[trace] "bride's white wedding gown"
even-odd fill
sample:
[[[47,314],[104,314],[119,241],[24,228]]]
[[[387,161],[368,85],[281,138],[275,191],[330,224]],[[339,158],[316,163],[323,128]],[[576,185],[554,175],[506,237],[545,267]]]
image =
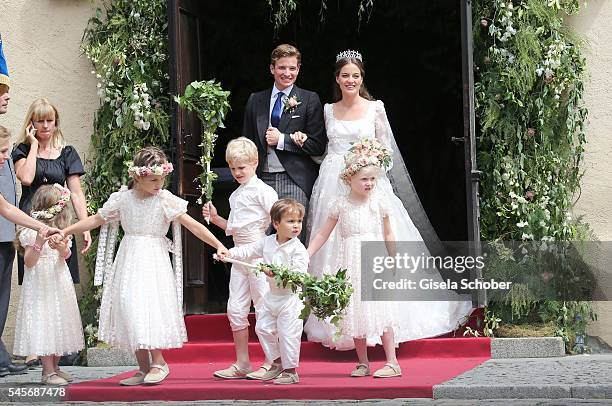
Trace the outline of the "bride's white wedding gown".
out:
[[[393,149],[393,136],[382,101],[370,101],[365,116],[357,120],[339,120],[334,117],[332,104],[324,105],[325,124],[329,141],[326,155],[321,165],[318,178],[313,188],[308,215],[308,231],[311,239],[320,230],[330,214],[329,209],[330,202],[348,194],[350,188],[340,180],[339,175],[344,165],[344,157],[353,143],[361,139],[375,137],[387,148]],[[471,302],[459,300],[457,295],[457,301],[403,301],[389,302],[395,314],[394,332],[396,343],[443,334],[455,330],[471,311]],[[423,241],[421,235],[398,197],[394,194],[392,186],[386,175],[381,175],[377,181],[374,193],[387,204],[394,237],[398,241]],[[309,271],[312,275],[319,276],[337,271],[339,254],[341,247],[337,226],[329,239],[310,260]],[[353,337],[346,336],[333,340],[335,329],[331,324],[320,321],[311,315],[304,327],[309,341],[321,342],[326,346],[342,350],[354,348]],[[368,346],[381,343],[379,331],[371,331],[367,338]]]

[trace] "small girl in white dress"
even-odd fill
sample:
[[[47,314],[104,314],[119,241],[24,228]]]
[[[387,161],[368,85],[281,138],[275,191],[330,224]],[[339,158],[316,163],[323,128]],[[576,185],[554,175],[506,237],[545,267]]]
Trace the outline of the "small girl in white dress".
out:
[[[49,227],[37,231],[29,229],[18,230],[17,248],[24,251],[25,273],[16,318],[15,338],[13,353],[21,356],[36,355],[41,357],[43,367],[42,374],[42,383],[49,385],[66,385],[73,379],[70,375],[60,370],[58,364],[60,356],[78,352],[84,348],[84,340],[80,315],[73,283],[65,259],[71,255],[71,239],[59,236],[54,240],[45,241]],[[71,217],[67,204],[70,199],[70,191],[58,184],[41,186],[33,196],[31,216],[49,226],[65,229],[70,223]]]
[[[114,234],[101,230],[95,278],[102,279],[97,270],[102,269],[104,274],[104,288],[100,311],[99,338],[110,345],[135,352],[140,369],[135,375],[121,381],[121,385],[129,386],[160,383],[169,375],[169,368],[163,357],[161,349],[182,347],[187,338],[182,309],[182,273],[180,237],[180,225],[187,227],[198,238],[217,249],[217,255],[229,252],[209,230],[186,213],[188,202],[163,189],[165,178],[173,169],[160,148],[148,147],[137,152],[128,171],[133,179],[128,188],[113,193],[97,214],[82,220],[64,230],[66,235],[90,230],[104,224],[120,222],[125,234],[120,244],[115,260],[107,259],[112,257]],[[166,236],[172,222],[175,244],[170,244]],[[173,270],[168,251],[174,251],[175,266]]]
[[[333,269],[347,268],[350,281],[354,289],[341,324],[342,335],[352,336],[359,361],[358,365],[350,374],[354,377],[370,376],[370,371],[367,350],[367,338],[375,335],[381,337],[387,361],[384,367],[374,372],[374,377],[383,378],[401,376],[401,369],[396,358],[394,332],[398,327],[394,317],[396,304],[392,302],[361,300],[361,242],[366,241],[385,241],[388,252],[393,252],[395,239],[390,223],[387,204],[382,199],[371,195],[382,167],[390,162],[390,152],[374,139],[357,143],[347,155],[344,169],[340,178],[350,186],[349,196],[340,197],[331,203],[329,216],[323,226],[310,241],[308,252],[311,257],[326,242],[337,224],[340,242]]]

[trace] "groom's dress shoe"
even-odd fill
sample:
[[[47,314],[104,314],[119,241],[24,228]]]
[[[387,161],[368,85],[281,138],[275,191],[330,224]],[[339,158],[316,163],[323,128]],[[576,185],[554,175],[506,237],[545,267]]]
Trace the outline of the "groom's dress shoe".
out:
[[[17,365],[10,363],[12,364],[5,365],[7,366],[0,367],[0,376],[13,375],[18,375],[27,373],[28,367],[27,365]]]

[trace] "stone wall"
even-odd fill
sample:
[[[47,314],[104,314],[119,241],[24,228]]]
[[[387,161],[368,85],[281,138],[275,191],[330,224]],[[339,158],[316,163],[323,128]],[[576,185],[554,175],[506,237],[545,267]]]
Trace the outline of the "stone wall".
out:
[[[10,92],[11,96],[8,113],[0,117],[0,124],[12,131],[14,141],[24,120],[29,105],[38,97],[46,97],[58,107],[63,132],[69,144],[75,146],[84,161],[86,161],[94,113],[98,106],[98,101],[95,77],[90,73],[91,69],[89,62],[80,52],[80,43],[87,21],[93,14],[92,2],[87,0],[2,0],[0,7],[0,27],[11,80]],[[13,347],[14,319],[21,287],[17,287],[17,273],[15,269],[7,324],[2,338],[9,350]],[[77,294],[81,290],[77,287]]]
[[[605,242],[612,241],[612,117],[610,109],[612,102],[612,45],[612,24],[612,2],[601,0],[589,1],[580,14],[571,18],[570,23],[587,42],[585,52],[589,77],[586,83],[586,103],[589,110],[588,125],[586,129],[587,142],[584,166],[584,176],[581,183],[581,192],[574,214],[578,216],[584,216],[584,220],[590,225],[600,241]],[[588,334],[600,337],[612,345],[612,301],[595,303],[599,320],[591,325]],[[600,291],[612,292],[612,269],[607,268],[598,273],[598,282],[601,286]]]

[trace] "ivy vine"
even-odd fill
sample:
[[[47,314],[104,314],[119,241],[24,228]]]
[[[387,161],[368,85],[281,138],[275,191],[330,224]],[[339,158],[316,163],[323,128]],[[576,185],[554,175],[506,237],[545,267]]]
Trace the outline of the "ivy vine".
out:
[[[477,162],[483,174],[481,186],[481,235],[483,240],[564,241],[583,239],[589,234],[587,226],[571,216],[574,199],[579,190],[581,174],[580,165],[584,155],[586,140],[584,130],[587,113],[583,98],[586,63],[580,49],[580,42],[564,22],[564,15],[579,12],[579,0],[526,0],[513,2],[506,0],[475,0],[473,9],[474,25],[475,104],[477,128]],[[565,302],[561,304],[530,297],[528,292],[517,290],[518,297],[507,303],[493,303],[493,310],[506,322],[518,323],[535,319],[545,322],[554,321],[559,326],[558,334],[564,337],[570,349],[573,337],[584,334],[585,323],[574,323],[561,315],[574,312],[577,320],[594,319],[589,304],[582,302]]]
[[[299,0],[266,0],[270,9],[272,14],[271,18],[275,31],[277,31],[288,23],[290,16],[296,11],[298,7]],[[358,20],[360,24],[364,20],[368,20],[374,8],[374,0],[360,0],[357,9]],[[321,0],[320,13],[321,20],[323,21],[328,8],[327,5],[327,0]]]
[[[115,190],[128,181],[125,163],[131,160],[136,151],[145,145],[155,145],[167,150],[170,144],[169,89],[166,0],[113,0],[104,2],[89,21],[83,37],[82,50],[93,66],[92,74],[96,76],[100,106],[95,115],[94,128],[91,138],[91,152],[84,184],[89,213],[95,213]],[[84,289],[84,294],[80,306],[88,346],[96,345],[100,294],[100,289],[90,282]],[[93,275],[96,251],[95,246],[86,258],[88,271]]]
[[[231,92],[222,90],[221,85],[213,80],[207,81],[195,81],[188,85],[183,96],[176,96],[175,100],[180,107],[196,113],[201,123],[202,131],[200,146],[202,153],[198,164],[202,167],[202,172],[197,179],[199,183],[198,188],[202,194],[197,201],[198,205],[212,200],[213,190],[212,183],[218,176],[210,169],[217,137],[217,128],[224,128],[223,122],[230,107],[229,98]]]

